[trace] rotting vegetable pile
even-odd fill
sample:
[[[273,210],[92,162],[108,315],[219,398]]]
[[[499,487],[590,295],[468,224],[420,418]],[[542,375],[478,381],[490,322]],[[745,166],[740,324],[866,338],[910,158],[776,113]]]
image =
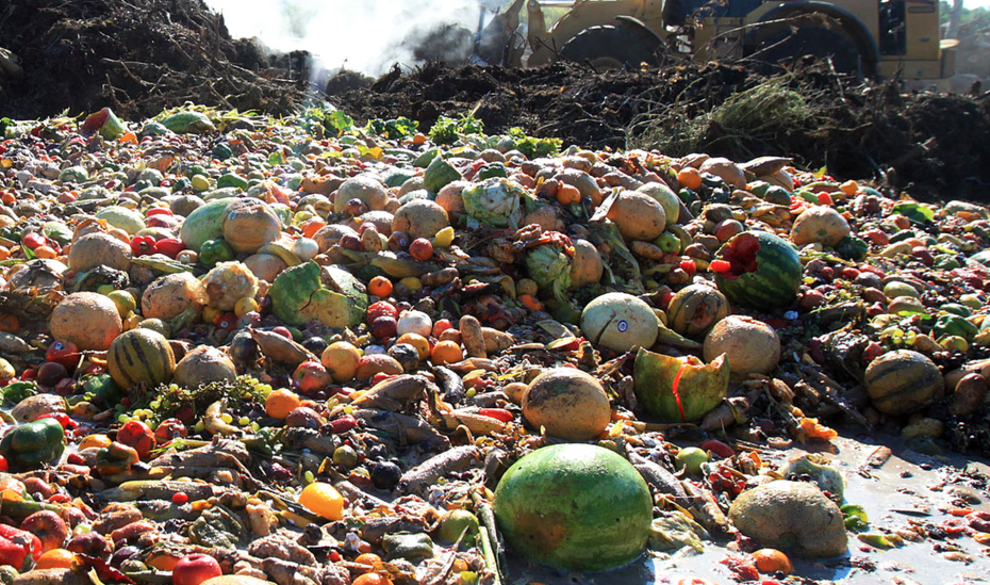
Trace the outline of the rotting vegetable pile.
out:
[[[887,549],[925,550],[961,567],[986,562],[990,544],[986,474],[967,466],[931,489],[971,491],[912,523],[868,513],[848,484],[881,472],[892,451],[879,446],[859,468],[843,473],[833,456],[838,426],[898,436],[909,452],[937,460],[951,451],[985,457],[990,451],[989,355],[990,210],[961,200],[939,205],[892,197],[888,187],[868,180],[839,181],[774,155],[736,161],[704,154],[671,157],[658,150],[591,150],[514,130],[489,134],[472,114],[438,118],[426,134],[410,118],[374,119],[360,126],[342,110],[314,108],[280,118],[187,105],[128,122],[107,107],[84,118],[3,121],[0,192],[0,374],[4,424],[0,450],[0,579],[12,583],[342,584],[462,584],[515,582],[536,566],[593,573],[649,558],[675,561],[692,551],[718,550],[721,580],[805,583],[810,564],[878,571]]]

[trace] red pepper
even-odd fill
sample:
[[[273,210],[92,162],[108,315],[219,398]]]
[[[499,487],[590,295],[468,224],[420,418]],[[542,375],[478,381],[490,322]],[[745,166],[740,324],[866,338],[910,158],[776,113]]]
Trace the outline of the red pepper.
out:
[[[146,213],[146,217],[151,217],[157,215],[162,215],[173,216],[174,214],[171,210],[167,208],[156,207],[149,209]]]
[[[507,410],[498,408],[483,408],[478,411],[479,415],[493,418],[505,423],[513,422],[513,414]]]
[[[0,472],[7,472],[9,468],[9,466],[8,462],[4,456],[0,455]]]
[[[35,420],[40,420],[46,418],[52,418],[59,422],[63,429],[71,430],[78,426],[76,422],[70,419],[68,415],[64,413],[48,413],[40,416]]]
[[[821,192],[817,194],[820,205],[826,205],[830,206],[834,203],[830,195],[826,192]]]
[[[372,385],[374,385],[394,377],[394,375],[387,374],[383,372],[379,372],[373,376],[372,381]]]
[[[177,257],[178,253],[186,249],[185,245],[179,238],[166,238],[156,242],[156,246],[157,252],[161,253],[173,259]]]
[[[131,239],[132,253],[136,256],[142,256],[154,254],[157,252],[157,242],[152,236],[138,236]]]
[[[24,235],[22,239],[22,244],[29,249],[33,250],[46,244],[47,240],[44,236],[35,232]]]
[[[688,275],[693,276],[697,273],[697,265],[693,259],[687,259],[680,262],[679,267],[687,273]]]
[[[333,434],[341,434],[358,426],[358,422],[352,415],[344,415],[328,423]]]
[[[42,544],[38,536],[8,525],[0,523],[0,564],[9,564],[19,569],[23,567],[29,554],[35,561],[42,555]]]
[[[699,447],[703,450],[708,451],[720,458],[728,458],[735,455],[735,451],[728,445],[720,441],[713,439],[702,442]]]

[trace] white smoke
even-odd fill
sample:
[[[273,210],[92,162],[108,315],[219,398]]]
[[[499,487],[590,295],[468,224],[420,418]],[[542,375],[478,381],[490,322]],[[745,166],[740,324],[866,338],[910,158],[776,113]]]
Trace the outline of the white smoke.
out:
[[[457,24],[472,32],[476,31],[483,4],[492,7],[505,3],[489,0],[204,0],[212,9],[222,14],[232,37],[257,37],[267,48],[278,51],[306,50],[313,54],[319,67],[333,70],[343,67],[374,76],[380,75],[396,63],[407,65],[417,64],[412,49],[417,39],[421,39],[440,24]]]

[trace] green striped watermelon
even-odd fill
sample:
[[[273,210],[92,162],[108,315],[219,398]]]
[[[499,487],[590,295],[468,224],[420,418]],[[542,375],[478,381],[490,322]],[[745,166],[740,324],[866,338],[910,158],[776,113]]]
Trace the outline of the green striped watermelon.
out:
[[[176,365],[174,354],[167,339],[158,332],[144,328],[136,328],[125,332],[113,340],[108,352],[108,366],[109,372],[115,383],[121,387],[127,389],[142,383],[149,387],[153,387],[170,382]]]
[[[802,279],[803,268],[796,250],[790,243],[770,233],[757,231],[746,231],[735,235],[721,247],[710,267],[716,273],[715,281],[718,288],[731,303],[762,310],[768,310],[789,305],[795,298]]]

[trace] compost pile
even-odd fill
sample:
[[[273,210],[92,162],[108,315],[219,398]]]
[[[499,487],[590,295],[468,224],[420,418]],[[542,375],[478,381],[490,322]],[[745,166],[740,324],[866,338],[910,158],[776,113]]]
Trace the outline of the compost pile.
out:
[[[892,449],[879,445],[859,468],[842,470],[831,458],[838,426],[893,436],[918,457],[990,453],[988,278],[990,274],[990,209],[974,203],[925,204],[868,177],[843,181],[780,156],[728,158],[696,153],[672,156],[659,149],[606,150],[485,126],[483,109],[435,118],[429,129],[401,115],[357,124],[348,113],[325,105],[278,117],[186,104],[141,121],[105,108],[86,116],[2,121],[0,205],[0,469],[0,579],[12,583],[342,584],[463,584],[517,582],[540,563],[564,572],[605,570],[644,558],[674,560],[704,549],[719,551],[721,580],[806,583],[814,565],[876,570],[884,552],[905,546],[959,566],[985,562],[990,546],[987,477],[974,468],[956,469],[933,489],[947,495],[920,517],[870,513],[845,490],[851,478],[881,474]]]
[[[309,76],[308,56],[302,54],[268,55],[255,40],[231,38],[220,15],[213,12],[200,0],[151,0],[132,3],[108,0],[65,2],[57,0],[11,0],[0,13],[0,46],[16,56],[17,76],[0,66],[0,111],[4,116],[23,118],[47,117],[66,110],[75,114],[94,111],[109,103],[121,116],[146,117],[188,101],[244,110],[257,109],[276,115],[293,111],[301,102]]]
[[[493,133],[519,127],[537,136],[550,136],[590,148],[657,148],[676,157],[698,151],[739,160],[770,154],[793,157],[808,168],[826,167],[837,178],[874,178],[923,200],[942,201],[956,197],[986,201],[985,188],[990,181],[990,149],[983,138],[990,129],[990,101],[986,97],[924,93],[902,94],[894,81],[876,84],[837,75],[824,63],[800,62],[789,72],[772,71],[757,63],[689,63],[642,71],[596,72],[581,65],[563,62],[539,68],[518,70],[488,67],[429,64],[404,75],[398,68],[374,81],[361,84],[351,74],[346,83],[332,83],[326,88],[330,100],[362,121],[377,117],[406,117],[418,120],[428,129],[439,116],[473,110]]]

